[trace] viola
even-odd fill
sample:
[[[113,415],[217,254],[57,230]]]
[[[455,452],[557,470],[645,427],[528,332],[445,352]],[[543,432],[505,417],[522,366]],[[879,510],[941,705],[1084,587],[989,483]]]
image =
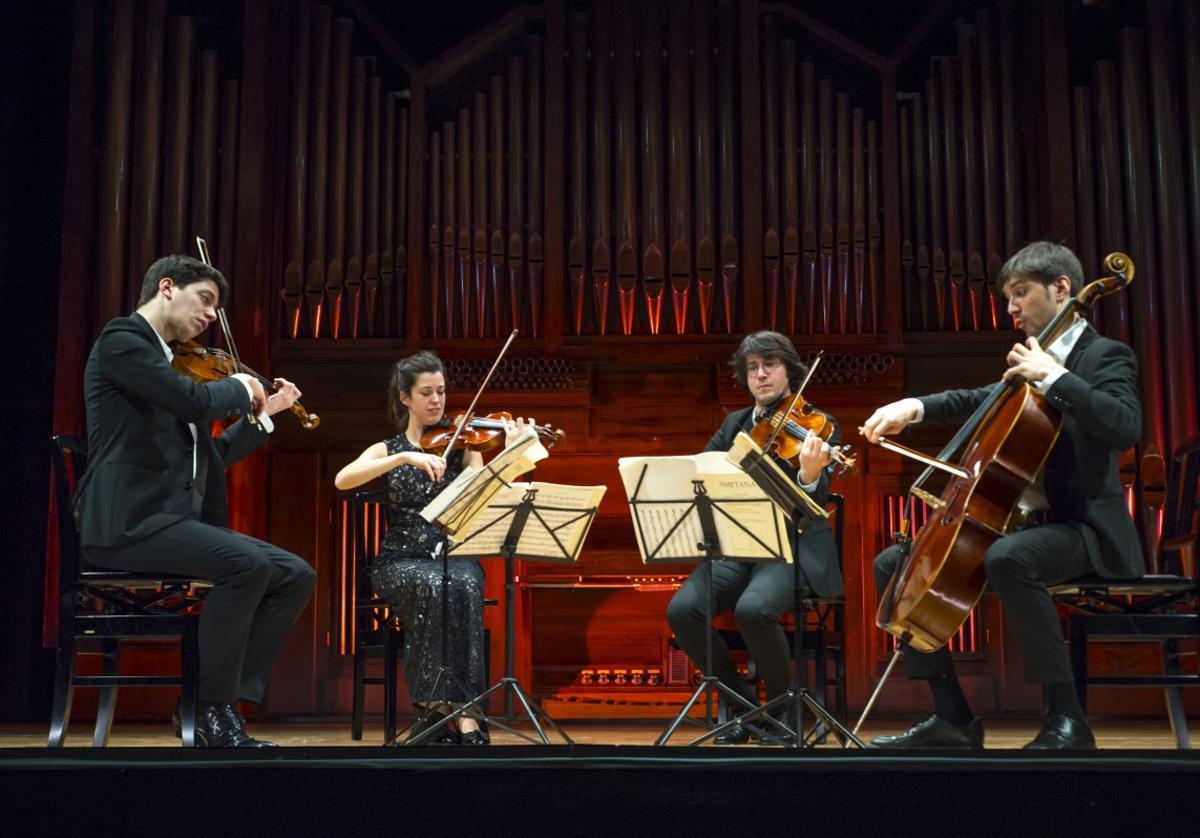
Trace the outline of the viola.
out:
[[[799,468],[800,449],[809,436],[815,435],[827,444],[834,430],[834,424],[827,415],[797,395],[787,411],[773,409],[756,422],[748,434],[764,451],[773,454]],[[829,446],[833,461],[837,463],[836,474],[840,476],[856,470],[856,458],[848,455],[849,445]]]
[[[257,379],[269,395],[277,392],[274,382],[235,360],[230,354],[220,349],[204,347],[194,340],[174,344],[172,348],[174,356],[172,364],[173,369],[198,381],[205,382],[221,380],[237,373],[245,373]],[[291,412],[297,416],[302,426],[307,430],[315,429],[321,423],[318,414],[307,412],[298,401],[291,405]]]
[[[472,417],[463,428],[464,414],[443,418],[438,424],[428,427],[421,436],[421,449],[434,453],[440,453],[445,450],[455,433],[459,433],[458,442],[469,450],[480,452],[490,450],[503,443],[505,432],[505,421],[512,421],[511,412],[497,412],[484,416]],[[546,425],[533,425],[539,436],[547,448],[553,447],[556,442],[565,436],[565,432]]]

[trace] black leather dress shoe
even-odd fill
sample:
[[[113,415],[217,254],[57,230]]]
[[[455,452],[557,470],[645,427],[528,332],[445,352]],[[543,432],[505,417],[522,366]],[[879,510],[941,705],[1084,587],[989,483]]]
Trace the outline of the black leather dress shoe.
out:
[[[712,740],[715,745],[743,745],[747,743],[751,740],[752,736],[750,729],[740,724],[737,724],[724,733],[719,735]]]
[[[468,746],[489,745],[490,740],[481,730],[477,729],[461,733],[461,743]]]
[[[955,725],[939,717],[935,714],[930,714],[906,731],[895,735],[874,737],[869,743],[871,747],[889,749],[919,749],[923,748],[940,749],[948,748],[977,749],[982,748],[984,743],[984,733],[982,722],[977,718],[964,726]]]
[[[1094,735],[1086,721],[1052,712],[1046,716],[1039,732],[1033,740],[1024,746],[1024,749],[1046,750],[1074,749],[1079,750],[1094,750],[1096,746]]]
[[[275,743],[250,737],[245,731],[244,722],[235,707],[229,704],[216,704],[200,701],[197,705],[196,736],[196,747],[275,748]]]

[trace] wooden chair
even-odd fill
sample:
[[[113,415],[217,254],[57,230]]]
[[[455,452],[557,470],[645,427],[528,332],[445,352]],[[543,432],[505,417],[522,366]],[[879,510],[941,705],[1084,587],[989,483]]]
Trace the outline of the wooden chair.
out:
[[[352,712],[352,740],[362,740],[366,686],[384,686],[384,743],[394,740],[397,727],[397,660],[403,653],[403,627],[388,603],[375,595],[370,578],[371,565],[375,554],[374,546],[387,530],[386,512],[383,506],[388,498],[385,490],[354,492],[349,509],[353,556],[351,565],[355,576],[352,588],[355,594],[354,613],[355,624],[353,705]],[[383,674],[374,676],[368,675],[368,661],[380,657],[383,662]]]
[[[394,741],[397,730],[398,704],[396,696],[398,685],[398,660],[403,658],[404,632],[401,621],[388,602],[375,595],[371,579],[371,570],[375,557],[376,546],[387,531],[387,493],[384,489],[353,492],[347,525],[352,533],[352,556],[354,603],[355,637],[353,656],[354,676],[352,704],[352,740],[362,740],[366,690],[367,686],[382,686],[384,690],[384,744]],[[485,672],[490,672],[490,632],[484,630]],[[374,658],[382,658],[383,670],[379,675],[369,675],[368,664]],[[496,599],[484,599],[485,606],[497,605]]]
[[[99,687],[100,697],[92,744],[98,748],[108,744],[119,686],[180,686],[181,735],[184,747],[194,746],[198,672],[198,607],[203,581],[174,575],[85,569],[73,507],[75,489],[87,468],[87,441],[73,436],[52,437],[52,453],[59,548],[59,568],[56,672],[48,747],[63,746],[75,687]],[[120,673],[120,652],[127,642],[163,637],[178,638],[180,650],[180,671],[178,675],[126,675]],[[80,654],[100,654],[102,662],[100,675],[82,676],[74,672]]]
[[[1191,748],[1181,686],[1200,686],[1200,673],[1183,673],[1179,662],[1186,653],[1180,650],[1180,640],[1200,645],[1200,578],[1197,574],[1197,547],[1200,518],[1197,489],[1200,482],[1200,434],[1185,441],[1176,449],[1170,465],[1160,544],[1161,573],[1148,575],[1136,580],[1120,581],[1089,577],[1050,588],[1057,601],[1069,606],[1068,631],[1074,676],[1081,703],[1086,712],[1088,686],[1163,686],[1169,718],[1178,749]],[[1160,641],[1164,661],[1163,674],[1129,675],[1095,674],[1088,672],[1088,642]]]

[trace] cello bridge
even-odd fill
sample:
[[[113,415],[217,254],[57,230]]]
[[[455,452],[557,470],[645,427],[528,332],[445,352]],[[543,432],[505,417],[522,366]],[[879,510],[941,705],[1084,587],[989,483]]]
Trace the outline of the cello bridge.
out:
[[[919,487],[915,486],[910,489],[910,492],[932,508],[937,509],[942,509],[948,504],[938,496],[931,493]]]

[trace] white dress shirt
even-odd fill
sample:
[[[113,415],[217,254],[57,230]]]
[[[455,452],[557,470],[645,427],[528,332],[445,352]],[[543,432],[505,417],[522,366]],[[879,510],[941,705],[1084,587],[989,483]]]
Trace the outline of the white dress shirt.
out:
[[[1049,346],[1043,349],[1062,367],[1048,374],[1043,380],[1031,384],[1041,394],[1046,394],[1056,381],[1066,372],[1065,363],[1083,331],[1087,328],[1087,321],[1081,317],[1077,317],[1070,327],[1064,332]],[[917,414],[912,424],[922,421],[924,417],[924,405],[918,398],[907,398],[902,401],[914,408]]]

